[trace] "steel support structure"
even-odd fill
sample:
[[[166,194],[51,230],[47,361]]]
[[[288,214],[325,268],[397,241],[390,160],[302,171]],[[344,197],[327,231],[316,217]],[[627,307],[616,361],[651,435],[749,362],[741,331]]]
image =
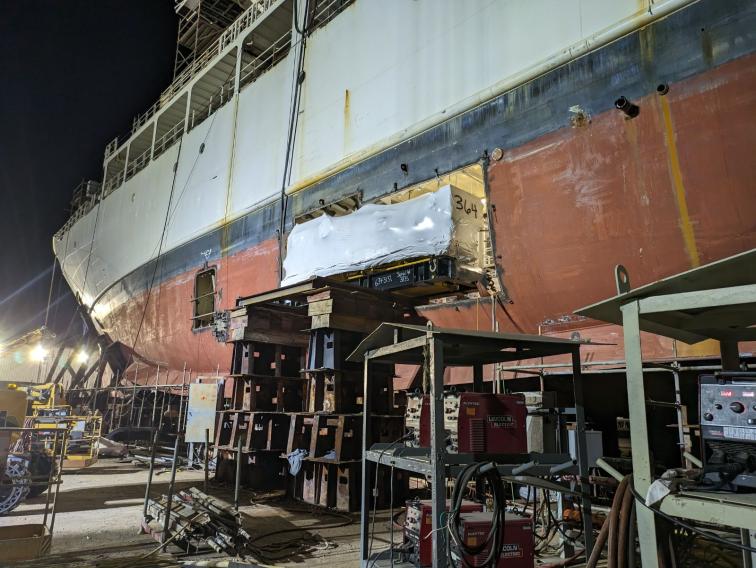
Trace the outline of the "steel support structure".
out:
[[[413,472],[426,478],[431,483],[433,568],[445,568],[447,564],[446,546],[447,535],[444,526],[446,503],[446,480],[466,464],[476,462],[476,456],[469,454],[450,454],[446,452],[444,417],[444,371],[447,364],[443,330],[429,327],[424,335],[402,341],[397,332],[392,343],[376,347],[364,353],[364,372],[362,494],[360,541],[361,567],[375,566],[377,556],[371,545],[371,511],[375,497],[372,483],[375,479],[376,469],[381,464]],[[384,364],[401,359],[401,354],[422,349],[422,364],[429,376],[427,391],[430,396],[431,428],[430,448],[409,448],[393,444],[376,444],[371,447],[371,421],[367,419],[372,409],[370,386],[371,367],[383,358]],[[591,498],[588,486],[589,468],[585,436],[586,432],[579,344],[561,344],[559,353],[571,355],[572,360],[577,436],[577,464],[567,455],[533,453],[514,456],[485,456],[488,460],[496,461],[500,472],[509,481],[546,487],[580,497],[583,505],[583,531],[587,551],[593,547],[593,534]],[[579,476],[580,485],[569,487],[538,479],[532,479],[520,474],[525,472],[533,475],[554,476],[567,474]],[[469,354],[469,363],[473,370],[474,391],[483,387],[483,365],[476,358],[476,352],[482,354],[484,350],[478,350]],[[495,359],[496,348],[490,347],[491,351],[486,351],[487,363]],[[538,337],[522,335],[522,343],[537,342]],[[554,354],[552,346],[543,346],[546,355]],[[506,338],[511,342],[518,342],[513,334]],[[491,335],[481,338],[480,342],[491,341]]]
[[[624,340],[634,479],[635,487],[644,496],[654,479],[650,451],[641,345],[641,329],[644,316],[691,310],[702,313],[693,317],[704,319],[709,309],[712,325],[702,325],[702,329],[713,330],[712,336],[720,340],[723,369],[738,369],[737,339],[722,317],[727,314],[726,308],[748,304],[756,305],[756,285],[750,284],[725,288],[700,290],[635,298],[621,305]],[[683,518],[731,526],[742,529],[744,544],[751,544],[754,540],[754,528],[756,524],[756,500],[719,494],[715,498],[694,494],[680,494],[667,497],[661,504],[662,512]],[[642,565],[646,568],[658,567],[656,524],[656,514],[645,506],[639,506],[637,510],[638,528]],[[744,552],[744,566],[756,565],[756,554]],[[675,336],[673,328],[667,328],[671,336]],[[687,333],[692,326],[684,322]]]

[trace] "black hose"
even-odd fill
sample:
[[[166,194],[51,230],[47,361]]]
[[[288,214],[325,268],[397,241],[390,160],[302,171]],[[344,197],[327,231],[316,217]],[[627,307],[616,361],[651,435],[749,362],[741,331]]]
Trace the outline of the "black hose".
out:
[[[473,568],[466,558],[478,556],[488,549],[483,560],[476,559],[475,566],[480,568],[493,567],[498,563],[504,542],[506,499],[504,492],[504,486],[495,463],[477,463],[466,466],[457,477],[451,499],[448,521],[447,557],[451,565],[454,565],[452,551],[456,552],[459,557],[461,565],[467,568]],[[460,535],[461,521],[460,515],[465,491],[468,485],[473,479],[483,480],[487,481],[493,495],[493,506],[491,527],[485,539],[479,545],[469,545],[464,542],[464,535]]]

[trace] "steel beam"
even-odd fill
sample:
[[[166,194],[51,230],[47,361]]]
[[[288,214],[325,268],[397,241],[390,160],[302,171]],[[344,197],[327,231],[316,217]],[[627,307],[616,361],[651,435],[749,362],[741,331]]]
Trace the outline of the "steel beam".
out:
[[[444,374],[443,341],[428,331],[429,357],[425,364],[429,366],[431,375],[431,402],[430,406],[431,414],[431,466],[433,478],[431,489],[432,510],[433,514],[432,523],[432,535],[433,567],[438,568],[446,568],[446,533],[443,529],[443,518],[445,511],[446,497],[445,469],[444,464],[446,455],[444,409]]]
[[[633,301],[622,306],[625,357],[626,361],[627,393],[629,410],[634,480],[635,487],[641,495],[645,494],[653,479],[648,436],[645,395],[639,321],[640,306],[638,301]],[[655,514],[646,507],[638,506],[637,511],[638,533],[641,551],[641,563],[644,568],[658,567]]]
[[[640,314],[646,314],[664,312],[683,311],[693,309],[701,309],[752,303],[756,301],[756,284],[751,284],[710,290],[701,290],[653,296],[637,300]]]

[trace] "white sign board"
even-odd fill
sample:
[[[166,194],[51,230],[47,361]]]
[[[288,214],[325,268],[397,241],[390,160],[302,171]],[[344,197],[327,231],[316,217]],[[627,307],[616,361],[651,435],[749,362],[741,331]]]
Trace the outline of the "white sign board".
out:
[[[209,383],[196,383],[190,384],[185,437],[186,442],[205,443],[205,431],[209,429],[209,439],[214,441],[214,434],[219,392],[223,384]]]

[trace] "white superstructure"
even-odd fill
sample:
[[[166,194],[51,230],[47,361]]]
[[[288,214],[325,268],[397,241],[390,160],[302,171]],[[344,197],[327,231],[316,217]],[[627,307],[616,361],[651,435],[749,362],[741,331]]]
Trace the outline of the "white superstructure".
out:
[[[657,0],[652,3],[624,0],[360,0],[352,2],[332,0],[317,3],[316,29],[307,37],[302,67],[300,99],[294,122],[296,135],[291,150],[291,174],[285,186],[291,193],[328,174],[405,139],[687,3],[680,0]],[[68,282],[89,306],[110,286],[151,259],[281,196],[291,111],[302,37],[293,24],[294,0],[257,0],[191,65],[185,69],[148,112],[136,118],[129,139],[113,141],[106,150],[100,205],[92,198],[54,238],[54,247]],[[300,0],[299,15],[304,13],[304,0]],[[109,307],[95,306],[104,315]]]

